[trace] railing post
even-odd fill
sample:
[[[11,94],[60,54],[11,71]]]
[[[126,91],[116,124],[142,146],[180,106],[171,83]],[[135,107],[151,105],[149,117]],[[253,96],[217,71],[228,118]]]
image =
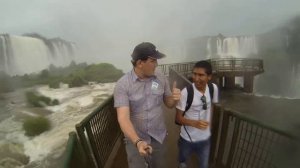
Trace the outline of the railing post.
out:
[[[211,140],[210,157],[209,162],[212,166],[214,165],[216,161],[216,157],[218,149],[217,150],[218,144],[218,139],[220,138],[219,135],[220,131],[221,117],[221,105],[219,104],[217,104],[213,106],[213,111],[212,116],[213,114],[212,121],[211,127],[212,125],[211,132]]]
[[[234,126],[233,130],[232,139],[230,141],[230,149],[228,153],[229,153],[229,154],[228,158],[226,162],[226,166],[224,167],[229,168],[230,168],[232,163],[232,161],[234,156],[237,143],[238,135],[239,137],[240,121],[241,123],[240,119],[236,118],[235,118],[234,122]]]
[[[76,130],[78,134],[80,140],[80,144],[81,143],[84,150],[87,156],[89,163],[92,163],[92,168],[98,168],[97,163],[95,161],[94,156],[91,150],[90,151],[89,142],[87,140],[86,135],[85,137],[84,129],[82,125],[83,124],[77,124],[76,126]]]
[[[253,91],[253,86],[254,78],[253,74],[248,73],[244,75],[244,91],[248,93],[252,93]]]
[[[223,158],[225,150],[226,141],[228,132],[229,123],[229,119],[230,115],[229,116],[229,111],[225,110],[221,110],[222,114],[222,125],[221,130],[220,141],[218,147],[219,150],[218,151],[216,161],[216,168],[223,168],[224,166],[223,162]]]

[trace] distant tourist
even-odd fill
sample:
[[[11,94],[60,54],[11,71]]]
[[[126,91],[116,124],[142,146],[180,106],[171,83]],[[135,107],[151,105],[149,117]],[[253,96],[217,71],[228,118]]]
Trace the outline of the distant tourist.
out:
[[[212,114],[212,103],[218,103],[218,89],[216,85],[208,82],[212,76],[212,68],[210,63],[206,61],[200,61],[195,64],[193,68],[192,77],[193,83],[182,90],[181,94],[181,98],[176,107],[177,110],[176,115],[176,122],[182,125],[178,142],[179,152],[179,168],[186,168],[187,164],[186,162],[192,153],[195,153],[199,162],[199,168],[208,168],[208,164],[210,145],[210,137],[211,133],[210,130]]]
[[[169,83],[165,76],[155,71],[157,64],[157,60],[166,56],[159,52],[153,44],[148,42],[143,42],[135,47],[131,56],[132,58],[133,69],[122,77],[117,83],[114,92],[114,96],[115,106],[117,110],[118,120],[121,128],[125,136],[125,143],[129,168],[141,168],[145,167],[158,168],[163,168],[162,164],[165,158],[164,151],[164,140],[167,134],[163,114],[163,103],[170,108],[175,107],[179,100],[181,95],[180,90],[176,88],[176,83],[173,84],[172,93],[171,91]]]

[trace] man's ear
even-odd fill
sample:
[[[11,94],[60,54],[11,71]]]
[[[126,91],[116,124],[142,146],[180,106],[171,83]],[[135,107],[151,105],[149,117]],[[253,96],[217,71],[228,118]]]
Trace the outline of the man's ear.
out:
[[[137,60],[136,65],[136,66],[140,68],[142,65],[142,60]]]

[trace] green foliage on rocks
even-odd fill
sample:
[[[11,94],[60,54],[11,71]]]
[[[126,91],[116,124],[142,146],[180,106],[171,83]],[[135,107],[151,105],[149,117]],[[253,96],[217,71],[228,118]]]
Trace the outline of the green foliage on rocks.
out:
[[[25,131],[25,135],[30,136],[35,136],[40,134],[46,131],[50,130],[51,126],[51,124],[49,120],[47,118],[43,117],[30,117],[25,120],[23,124],[23,128]]]
[[[51,100],[51,98],[44,96],[38,95],[35,93],[31,91],[29,91],[25,93],[26,98],[28,105],[30,105],[36,107],[42,107],[47,106],[58,105],[59,103],[59,101],[57,99]]]
[[[123,72],[115,67],[111,64],[105,63],[86,65],[88,64],[84,63],[76,64],[73,60],[68,67],[57,67],[51,64],[48,69],[45,69],[38,73],[28,74],[21,76],[15,75],[17,76],[9,76],[2,72],[0,72],[0,93],[8,92],[12,91],[17,88],[27,87],[31,87],[37,85],[47,85],[51,88],[59,88],[61,83],[65,83],[72,87],[79,87],[88,84],[89,81],[105,83],[110,82],[114,82],[118,80],[123,74]]]

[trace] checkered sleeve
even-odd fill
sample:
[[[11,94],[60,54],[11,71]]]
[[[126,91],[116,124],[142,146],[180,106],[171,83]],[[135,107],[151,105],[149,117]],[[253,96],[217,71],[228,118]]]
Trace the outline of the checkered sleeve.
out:
[[[114,89],[114,106],[115,108],[122,107],[129,107],[128,89],[128,87],[124,82],[120,81],[118,81]]]

